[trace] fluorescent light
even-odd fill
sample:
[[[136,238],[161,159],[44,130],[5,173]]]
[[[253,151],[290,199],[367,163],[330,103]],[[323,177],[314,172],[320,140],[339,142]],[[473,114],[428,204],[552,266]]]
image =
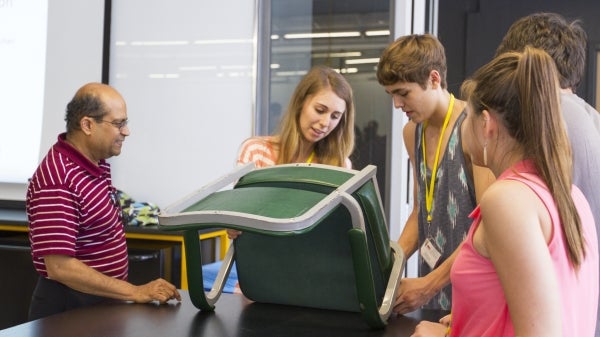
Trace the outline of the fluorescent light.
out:
[[[358,57],[362,56],[362,53],[357,51],[358,52],[342,52],[322,53],[315,53],[310,56],[313,58],[325,58],[336,57],[340,58],[347,57]]]
[[[202,71],[215,70],[218,68],[215,66],[182,66],[178,68],[181,71]]]
[[[351,31],[347,32],[335,32],[313,33],[296,33],[284,34],[284,39],[304,39],[327,38],[350,37],[360,37],[361,33],[357,31]]]
[[[132,41],[131,44],[133,46],[169,46],[184,45],[188,45],[190,41]]]
[[[252,68],[248,65],[223,65],[222,64],[221,69],[228,70],[242,70]]]
[[[366,58],[364,59],[353,59],[345,60],[345,63],[348,64],[362,64],[377,63],[379,62],[379,58]]]
[[[279,72],[275,72],[275,75],[278,76],[301,76],[306,75],[307,71],[281,71]]]
[[[277,34],[273,34],[272,36],[271,34],[271,40],[277,40],[281,37]]]
[[[149,74],[148,77],[152,79],[172,79],[179,78],[179,74]]]
[[[386,36],[390,35],[390,31],[388,30],[375,30],[371,31],[366,31],[365,34],[367,36]]]
[[[358,72],[358,68],[343,68],[341,69],[335,69],[336,72],[344,74],[356,73]]]
[[[194,44],[199,44],[203,45],[210,44],[236,44],[249,43],[253,43],[253,39],[217,39],[215,40],[198,40],[194,41]]]
[[[271,64],[270,67],[270,69],[278,69],[280,68],[280,64]]]

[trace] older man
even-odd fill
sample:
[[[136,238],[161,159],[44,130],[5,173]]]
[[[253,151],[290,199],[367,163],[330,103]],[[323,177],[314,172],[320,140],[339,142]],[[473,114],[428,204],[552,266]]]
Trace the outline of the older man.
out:
[[[123,224],[115,187],[112,186],[110,167],[106,159],[120,154],[124,140],[129,134],[126,104],[121,95],[112,87],[98,83],[89,83],[80,88],[67,106],[65,119],[67,132],[60,135],[33,175],[28,188],[26,205],[29,222],[29,232],[34,266],[40,276],[32,298],[29,315],[29,319],[35,319],[82,306],[113,300],[121,300],[141,303],[155,301],[163,303],[173,299],[181,299],[176,287],[163,279],[158,279],[141,286],[137,286],[127,282],[128,270],[128,256]]]

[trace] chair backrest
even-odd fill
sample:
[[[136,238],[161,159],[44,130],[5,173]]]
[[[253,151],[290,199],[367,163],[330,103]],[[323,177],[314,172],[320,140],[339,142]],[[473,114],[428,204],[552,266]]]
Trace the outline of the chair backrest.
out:
[[[240,287],[245,296],[255,301],[350,311],[360,311],[357,294],[352,253],[348,233],[353,228],[350,214],[344,206],[339,206],[310,229],[299,234],[266,235],[260,232],[245,232],[234,241],[237,272]],[[260,213],[273,217],[284,217],[310,207],[333,191],[353,176],[356,171],[320,166],[302,166],[284,165],[255,170],[242,177],[234,187],[236,198],[243,207],[263,207]],[[393,263],[388,232],[377,186],[374,180],[369,180],[352,194],[360,206],[364,217],[369,259],[372,266],[376,297],[380,302],[383,297]],[[281,200],[285,200],[286,207],[281,207]],[[230,199],[230,205],[239,203]]]

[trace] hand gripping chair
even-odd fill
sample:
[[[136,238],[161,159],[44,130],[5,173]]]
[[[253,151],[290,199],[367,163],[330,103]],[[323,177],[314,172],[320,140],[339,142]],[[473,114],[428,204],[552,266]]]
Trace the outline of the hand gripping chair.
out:
[[[282,304],[327,309],[361,312],[368,325],[374,328],[384,328],[393,307],[396,291],[405,263],[404,255],[398,245],[390,240],[375,177],[376,167],[370,166],[358,171],[317,164],[293,164],[254,169],[252,164],[247,164],[164,209],[159,216],[159,228],[166,231],[183,231],[190,299],[199,310],[212,311],[217,302],[234,260],[237,268],[239,286],[246,297],[257,302]],[[210,293],[205,293],[202,280],[201,253],[198,230],[208,228],[229,228],[243,231],[228,251]],[[234,183],[233,189],[223,189]]]

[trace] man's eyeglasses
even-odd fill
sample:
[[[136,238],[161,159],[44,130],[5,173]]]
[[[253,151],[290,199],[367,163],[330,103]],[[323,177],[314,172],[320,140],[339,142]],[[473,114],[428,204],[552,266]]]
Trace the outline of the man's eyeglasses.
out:
[[[124,119],[126,120],[118,121],[111,121],[101,120],[97,120],[97,122],[102,122],[111,124],[117,128],[121,131],[126,127],[128,126],[128,119]]]

